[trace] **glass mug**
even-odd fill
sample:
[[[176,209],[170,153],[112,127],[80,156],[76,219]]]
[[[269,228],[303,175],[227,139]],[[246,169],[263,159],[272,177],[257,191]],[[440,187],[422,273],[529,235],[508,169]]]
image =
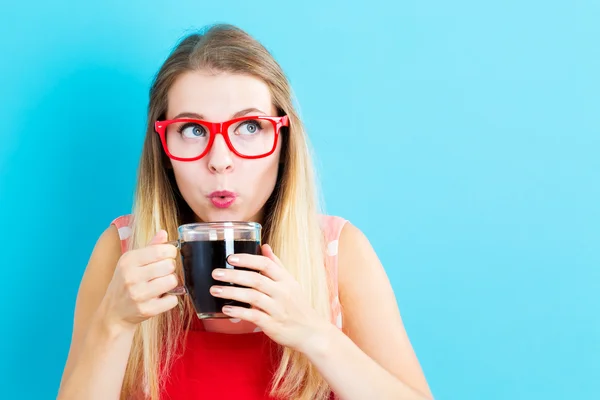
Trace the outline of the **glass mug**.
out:
[[[258,223],[252,222],[211,222],[185,224],[178,227],[178,240],[169,242],[179,249],[183,267],[184,285],[169,291],[169,294],[190,296],[198,318],[202,319],[231,318],[222,313],[222,308],[227,305],[238,306],[250,308],[249,304],[233,300],[214,297],[209,291],[213,285],[242,287],[234,284],[216,280],[212,276],[213,270],[217,268],[251,270],[230,265],[227,261],[227,257],[234,253],[243,253],[260,255],[262,226]]]

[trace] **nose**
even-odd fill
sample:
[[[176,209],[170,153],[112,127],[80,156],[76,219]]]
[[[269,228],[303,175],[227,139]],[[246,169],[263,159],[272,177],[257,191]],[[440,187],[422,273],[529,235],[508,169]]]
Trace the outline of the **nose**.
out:
[[[213,143],[208,155],[208,167],[211,172],[216,173],[222,173],[233,170],[233,159],[232,154],[225,141],[223,135],[216,135]]]

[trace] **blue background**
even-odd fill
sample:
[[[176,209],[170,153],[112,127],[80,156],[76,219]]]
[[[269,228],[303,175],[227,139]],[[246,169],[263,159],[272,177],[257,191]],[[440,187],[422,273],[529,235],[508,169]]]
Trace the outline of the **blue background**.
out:
[[[129,211],[143,136],[148,89],[152,77],[176,41],[189,31],[216,22],[231,22],[249,31],[272,51],[290,78],[317,154],[328,212],[348,218],[368,235],[390,275],[410,337],[437,399],[600,399],[600,156],[600,45],[600,3],[592,1],[441,1],[365,2],[351,6],[345,1],[310,1],[296,3],[224,1],[214,2],[103,1],[87,5],[76,2],[13,2],[4,6],[0,18],[0,136],[0,209],[2,258],[0,396],[4,398],[54,399],[70,341],[73,305],[79,282],[96,238],[114,217]]]

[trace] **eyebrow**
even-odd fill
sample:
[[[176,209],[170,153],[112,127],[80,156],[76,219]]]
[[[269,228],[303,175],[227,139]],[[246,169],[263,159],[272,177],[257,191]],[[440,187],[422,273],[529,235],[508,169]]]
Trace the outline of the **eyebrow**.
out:
[[[255,108],[246,108],[235,113],[232,117],[233,118],[241,117],[250,113],[260,113],[266,115],[268,115],[267,114],[259,109]],[[173,118],[171,119],[186,118],[191,118],[204,120],[206,118],[201,114],[190,112],[183,112],[178,114]]]

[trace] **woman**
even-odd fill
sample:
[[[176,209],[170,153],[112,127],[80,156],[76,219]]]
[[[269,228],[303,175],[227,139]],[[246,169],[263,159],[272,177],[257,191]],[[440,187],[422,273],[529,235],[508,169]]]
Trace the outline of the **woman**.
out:
[[[73,399],[289,399],[428,399],[432,396],[404,329],[389,281],[369,242],[360,231],[342,218],[320,215],[306,134],[292,103],[291,89],[280,67],[264,47],[240,29],[229,25],[216,25],[202,34],[192,34],[180,42],[161,68],[151,88],[147,131],[141,159],[133,214],[117,218],[100,237],[89,260],[77,298],[72,342],[58,397],[62,400]],[[228,257],[231,264],[261,272],[215,270],[215,279],[248,287],[215,286],[210,290],[214,296],[251,303],[253,308],[224,307],[223,311],[231,319],[199,321],[188,299],[170,294],[183,278],[176,247],[166,242],[177,237],[177,225],[193,221],[255,220],[263,225],[262,255],[241,254]],[[205,121],[224,123],[210,126]]]

